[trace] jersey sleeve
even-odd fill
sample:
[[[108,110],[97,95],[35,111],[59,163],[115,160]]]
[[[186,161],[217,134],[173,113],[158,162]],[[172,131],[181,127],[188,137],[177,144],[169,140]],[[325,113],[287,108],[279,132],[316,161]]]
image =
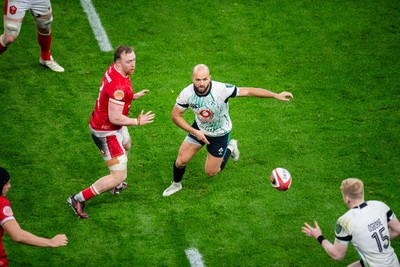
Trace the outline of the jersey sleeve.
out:
[[[230,84],[225,84],[226,89],[229,90],[230,93],[227,99],[232,98],[239,96],[240,93],[240,89],[234,85]]]
[[[107,96],[110,102],[120,105],[124,105],[126,96],[124,90],[120,89],[115,83],[111,82],[104,91],[104,92]]]
[[[343,216],[338,219],[336,223],[335,230],[335,239],[341,242],[348,242],[352,240],[352,236],[347,226],[349,225],[348,220],[344,214]]]
[[[6,222],[10,220],[15,220],[11,206],[9,202],[6,198],[1,198],[0,203],[0,225],[2,225]]]
[[[379,203],[382,207],[382,209],[386,211],[387,222],[390,222],[392,220],[396,217],[395,215],[388,205],[382,202],[378,201],[376,202]]]
[[[176,106],[181,109],[184,110],[185,110],[189,107],[189,103],[190,89],[189,87],[188,87],[183,90],[182,91],[178,96],[176,100]]]

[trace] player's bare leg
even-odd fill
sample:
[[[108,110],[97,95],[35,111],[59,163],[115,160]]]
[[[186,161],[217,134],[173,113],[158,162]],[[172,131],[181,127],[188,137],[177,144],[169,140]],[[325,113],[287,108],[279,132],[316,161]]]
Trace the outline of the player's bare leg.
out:
[[[120,184],[126,179],[127,175],[127,171],[126,169],[124,170],[111,170],[109,175],[103,177],[97,180],[93,185],[95,187],[99,194],[100,194],[115,187]]]
[[[117,185],[111,189],[110,188],[110,193],[114,195],[118,195],[119,194],[128,187],[128,183],[124,181],[123,181]],[[123,144],[123,146],[125,150],[125,153],[127,156],[131,148],[131,139],[128,132],[127,131],[123,134],[126,134],[124,138],[125,138],[127,139],[126,143]]]
[[[7,50],[8,46],[16,40],[19,34],[22,25],[23,19],[14,19],[6,17],[4,17],[4,32],[0,37],[0,54],[1,54]]]
[[[202,146],[198,144],[192,143],[185,141],[181,144],[181,146],[178,152],[178,156],[176,160],[176,165],[178,168],[182,168],[186,166],[191,160],[200,149],[201,151]]]
[[[108,190],[112,189],[123,183],[127,176],[127,170],[125,169],[123,170],[110,170],[110,174],[100,178],[94,184],[75,195],[70,196],[67,200],[67,202],[75,213],[79,218],[86,219],[90,217],[84,211],[85,206],[85,202],[97,195],[99,195],[104,192]],[[121,191],[125,188],[124,187]]]
[[[207,153],[207,156],[205,166],[205,171],[206,175],[210,176],[214,176],[218,174],[221,170],[221,166],[223,159],[224,158],[220,158],[213,156],[209,153]]]

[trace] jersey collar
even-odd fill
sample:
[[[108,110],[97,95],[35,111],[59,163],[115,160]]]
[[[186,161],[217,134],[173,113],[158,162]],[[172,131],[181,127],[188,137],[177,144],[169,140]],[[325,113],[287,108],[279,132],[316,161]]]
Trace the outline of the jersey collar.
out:
[[[367,206],[367,204],[368,203],[364,202],[363,203],[355,207],[354,208],[354,209],[359,208],[361,209]]]

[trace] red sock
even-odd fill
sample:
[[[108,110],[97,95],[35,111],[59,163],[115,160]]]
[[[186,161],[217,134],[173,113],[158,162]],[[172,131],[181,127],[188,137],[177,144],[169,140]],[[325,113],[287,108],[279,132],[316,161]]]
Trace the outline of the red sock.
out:
[[[95,196],[96,194],[96,192],[94,188],[92,187],[94,186],[90,186],[89,188],[82,190],[82,193],[83,197],[85,200],[86,201]]]
[[[3,46],[0,42],[0,55],[7,50],[8,47],[7,46]]]
[[[50,60],[50,50],[52,39],[52,33],[46,36],[39,33],[38,34],[38,39],[39,45],[41,49],[41,59],[46,60]]]

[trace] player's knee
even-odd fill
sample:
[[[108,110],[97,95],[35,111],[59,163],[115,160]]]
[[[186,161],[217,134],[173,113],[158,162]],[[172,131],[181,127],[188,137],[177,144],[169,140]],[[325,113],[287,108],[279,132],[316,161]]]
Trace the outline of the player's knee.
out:
[[[187,163],[189,162],[184,160],[183,159],[178,157],[178,158],[175,162],[175,166],[180,169],[186,167]]]
[[[17,38],[17,36],[15,35],[11,35],[3,34],[0,38],[0,42],[2,46],[7,46],[14,42]]]
[[[220,168],[218,169],[207,169],[206,167],[205,171],[206,175],[211,177],[215,176],[220,172]]]
[[[51,32],[51,24],[53,20],[53,18],[52,14],[48,14],[50,15],[35,17],[35,22],[39,32],[43,35],[49,35]]]
[[[0,40],[4,46],[8,45],[14,42],[17,38],[19,34],[21,27],[22,23],[20,22],[5,20],[4,23],[4,34],[3,34],[1,39]]]
[[[111,175],[116,184],[118,184],[126,180],[127,176],[127,172],[125,171],[113,171],[112,170]]]

